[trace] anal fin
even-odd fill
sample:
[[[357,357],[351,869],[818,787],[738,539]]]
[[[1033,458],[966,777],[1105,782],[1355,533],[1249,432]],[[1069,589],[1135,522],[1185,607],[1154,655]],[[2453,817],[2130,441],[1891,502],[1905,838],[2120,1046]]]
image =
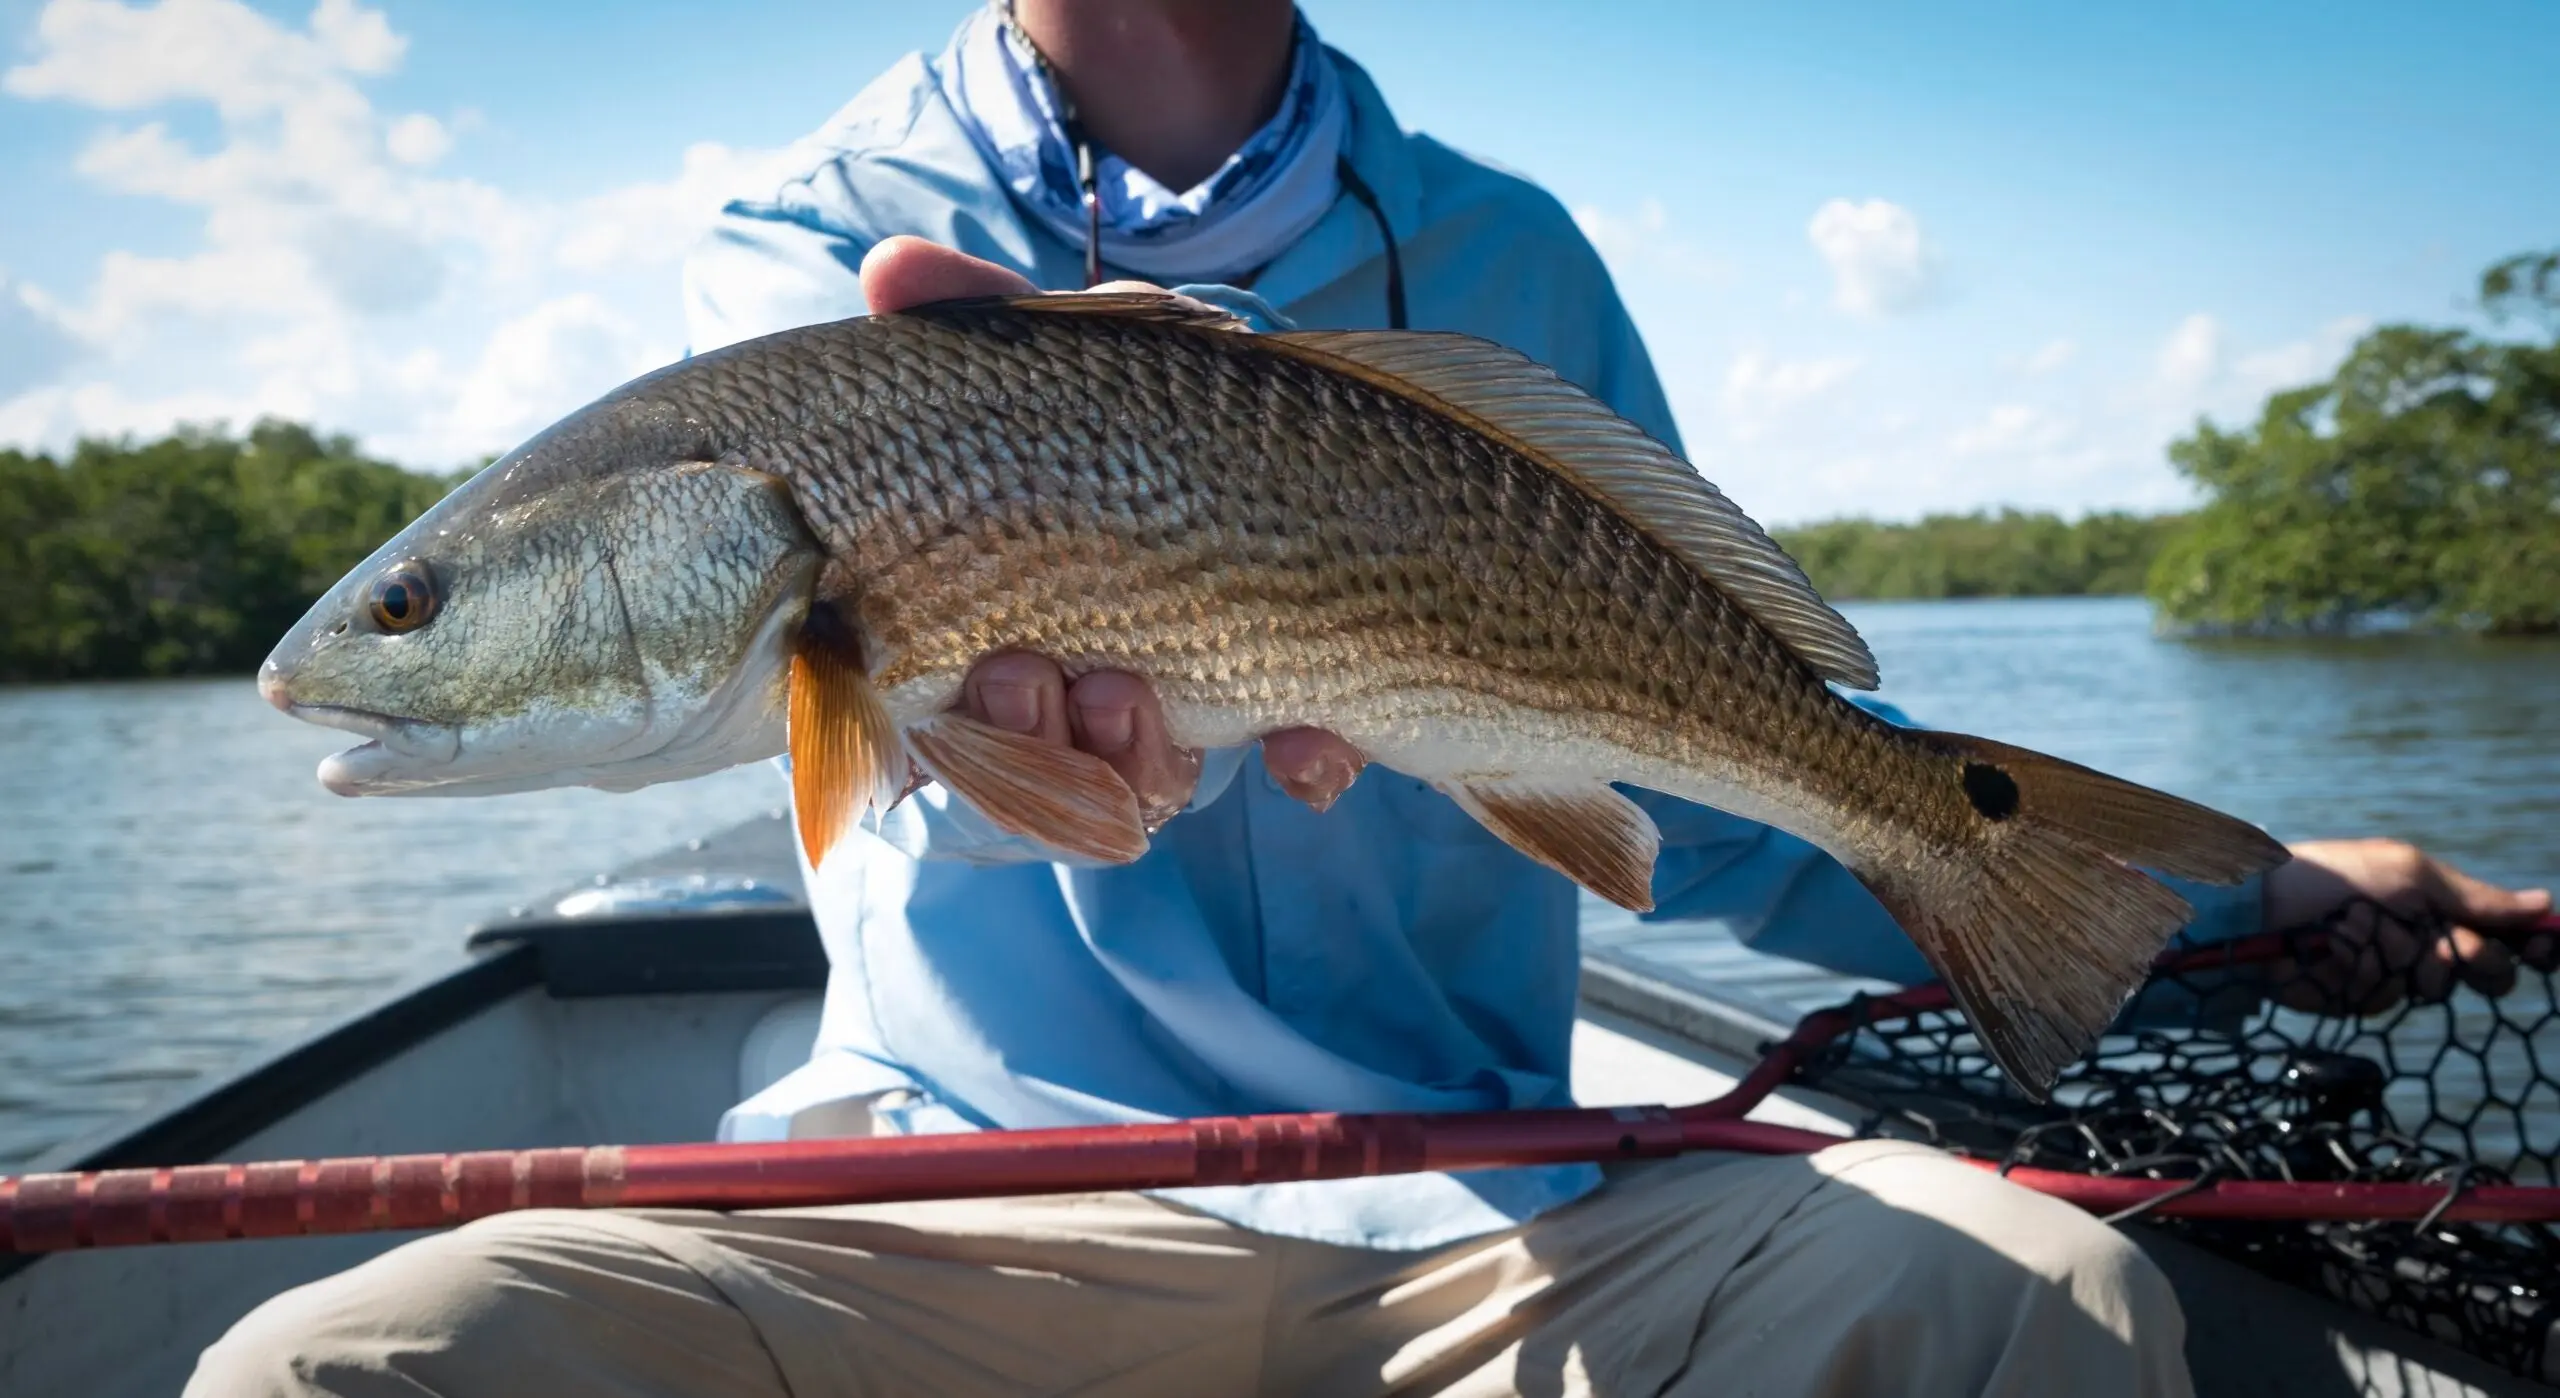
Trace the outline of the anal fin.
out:
[[[793,646],[787,717],[794,809],[804,853],[814,869],[868,807],[893,804],[909,772],[887,713],[870,684],[857,639],[835,622],[831,611],[813,607],[810,622]]]
[[[1604,782],[1566,786],[1520,782],[1451,783],[1441,788],[1462,808],[1509,845],[1613,903],[1639,913],[1652,911],[1651,880],[1660,842],[1658,830],[1643,809]]]
[[[955,712],[945,712],[908,731],[906,743],[931,774],[1001,828],[1071,854],[1114,864],[1135,861],[1150,845],[1136,796],[1106,761],[1073,748],[1001,729]]]

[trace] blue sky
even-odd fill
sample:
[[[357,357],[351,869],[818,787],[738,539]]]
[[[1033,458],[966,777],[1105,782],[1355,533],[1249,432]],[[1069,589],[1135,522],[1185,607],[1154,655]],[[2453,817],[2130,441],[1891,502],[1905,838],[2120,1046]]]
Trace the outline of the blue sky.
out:
[[[2550,178],[2548,134],[2560,125],[2560,4],[1537,5],[1489,0],[1306,1],[1320,32],[1370,68],[1404,123],[1540,179],[1578,213],[1638,314],[1699,467],[1767,521],[2012,504],[2069,509],[2182,503],[2161,447],[2202,413],[2242,417],[2272,388],[2317,376],[2374,321],[2459,319],[2477,270],[2505,253],[2560,244],[2560,179]],[[279,412],[352,431],[395,459],[441,467],[499,449],[681,347],[675,266],[712,206],[903,52],[939,49],[965,3],[503,4],[466,0],[244,4],[236,0],[0,0],[0,442],[57,446],[74,435]]]

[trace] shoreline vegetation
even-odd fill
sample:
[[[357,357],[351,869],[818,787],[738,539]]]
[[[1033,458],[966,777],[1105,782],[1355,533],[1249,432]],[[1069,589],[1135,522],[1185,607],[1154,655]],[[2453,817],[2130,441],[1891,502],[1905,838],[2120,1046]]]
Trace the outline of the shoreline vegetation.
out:
[[[0,448],[0,681],[48,681],[252,673],[275,642],[330,585],[464,477],[424,474],[362,456],[353,440],[282,422],[262,422],[240,437],[218,429],[187,428],[155,441],[84,441],[62,459]]]
[[[2478,303],[2498,333],[2386,324],[2363,336],[2329,380],[2274,394],[2252,424],[2227,430],[2201,419],[2167,454],[2203,501],[2185,514],[1979,512],[1891,524],[1853,518],[1772,531],[1828,599],[1859,600],[2147,594],[2164,629],[2196,635],[2353,634],[2379,616],[2398,628],[2560,636],[2560,251],[2507,258],[2481,277]],[[63,457],[0,448],[0,683],[247,673],[322,591],[470,473],[428,474],[364,456],[353,439],[268,420],[237,436],[221,428],[185,428],[155,441],[83,441]]]
[[[1910,524],[1844,519],[1770,531],[1829,601],[1932,600],[2007,597],[2067,597],[2141,594],[2153,559],[2190,516],[2104,512],[2069,521],[2054,513],[2006,510],[1928,516]]]

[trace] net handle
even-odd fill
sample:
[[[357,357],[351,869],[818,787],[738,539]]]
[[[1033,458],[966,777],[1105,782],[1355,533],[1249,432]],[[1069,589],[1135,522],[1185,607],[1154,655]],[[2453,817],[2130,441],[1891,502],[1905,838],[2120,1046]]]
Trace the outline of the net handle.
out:
[[[772,1209],[1345,1178],[1368,1175],[1663,1157],[1703,1149],[1765,1154],[1812,1153],[1850,1138],[1658,1107],[1469,1114],[1273,1115],[1103,1127],[784,1143],[606,1146],[192,1166],[0,1178],[0,1253],[439,1228],[524,1208]],[[2560,1220],[2560,1188],[2226,1182],[2197,1190],[2190,1181],[2105,1178],[2014,1167],[2009,1180],[2104,1215],[2142,1209],[2159,1218]],[[1955,1157],[1997,1173],[1998,1162]]]

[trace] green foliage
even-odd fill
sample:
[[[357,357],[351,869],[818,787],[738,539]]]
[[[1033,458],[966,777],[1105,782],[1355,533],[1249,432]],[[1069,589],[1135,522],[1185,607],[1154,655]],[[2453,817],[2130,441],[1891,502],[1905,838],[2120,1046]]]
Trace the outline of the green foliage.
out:
[[[350,438],[320,438],[301,426],[263,421],[244,437],[192,429],[149,443],[83,441],[65,460],[0,450],[0,680],[58,680],[247,671],[323,590],[456,483],[362,457]]]
[[[2521,317],[2538,319],[2560,330],[2560,250],[2536,254],[2523,254],[2503,260],[2483,274],[2480,293],[2484,308],[2499,320]]]
[[[2489,338],[2461,331],[2394,325],[2367,334],[2329,381],[2276,394],[2252,427],[2227,433],[2206,422],[2171,448],[2171,460],[2209,500],[2157,560],[2148,587],[2167,619],[2194,626],[2243,632],[2338,629],[2378,615],[2506,633],[2560,632],[2560,275],[2560,254],[2509,259],[2483,277],[2482,303],[2505,319],[2539,319],[2555,332],[2554,343]]]
[[[1887,599],[2130,594],[2139,592],[2154,555],[2183,521],[2181,517],[2099,513],[2071,522],[2053,514],[2004,510],[1996,514],[1934,515],[1913,524],[1886,524],[1853,518],[1776,532],[1776,538],[1805,569],[1825,597],[1835,599]]]

